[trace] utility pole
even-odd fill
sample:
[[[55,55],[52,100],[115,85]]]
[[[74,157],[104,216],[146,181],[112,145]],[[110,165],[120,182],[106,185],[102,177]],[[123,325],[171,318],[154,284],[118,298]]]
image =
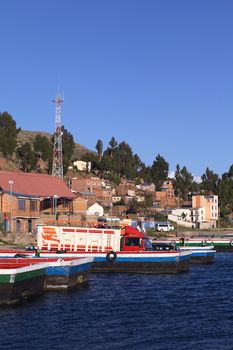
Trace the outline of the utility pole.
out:
[[[10,231],[12,234],[13,230],[13,221],[12,206],[12,194],[14,181],[10,180],[9,182],[10,188]]]
[[[62,133],[61,126],[62,128],[61,119],[61,108],[63,101],[61,97],[57,96],[53,101],[55,104],[55,130],[54,139],[53,156],[53,160],[52,175],[63,179],[63,166],[62,147]]]

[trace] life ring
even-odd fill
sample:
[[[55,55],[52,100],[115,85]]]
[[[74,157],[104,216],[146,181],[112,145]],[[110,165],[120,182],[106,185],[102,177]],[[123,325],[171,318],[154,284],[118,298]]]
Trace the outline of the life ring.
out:
[[[57,249],[56,254],[64,254],[68,252],[65,250],[58,250]]]
[[[116,252],[112,251],[109,251],[106,256],[106,260],[109,262],[113,262],[117,259],[117,255]]]
[[[207,242],[206,240],[204,241],[202,241],[201,244],[202,246],[206,246]]]
[[[233,241],[230,241],[230,245],[233,246]]]

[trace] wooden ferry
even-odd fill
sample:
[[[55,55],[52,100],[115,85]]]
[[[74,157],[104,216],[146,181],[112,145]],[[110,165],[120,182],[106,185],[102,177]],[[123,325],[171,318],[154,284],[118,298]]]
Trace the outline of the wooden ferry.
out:
[[[4,264],[0,266],[0,304],[11,304],[21,301],[19,300],[30,298],[34,296],[42,294],[44,291],[44,285],[46,269],[47,266],[44,262],[39,264],[21,266],[17,264],[13,265],[4,265]]]
[[[121,228],[76,227],[48,226],[38,226],[37,239],[38,248],[41,250],[41,256],[48,257],[59,257],[63,256],[70,257],[82,257],[90,256],[94,258],[91,270],[95,272],[147,273],[151,274],[156,273],[177,273],[188,270],[189,264],[190,252],[185,251],[155,252],[150,241],[145,233],[129,226]]]

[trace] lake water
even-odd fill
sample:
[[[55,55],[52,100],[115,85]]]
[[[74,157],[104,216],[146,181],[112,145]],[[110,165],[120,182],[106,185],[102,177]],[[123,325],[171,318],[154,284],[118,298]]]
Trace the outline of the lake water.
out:
[[[0,308],[0,350],[55,349],[135,349],[157,349],[161,350],[184,349],[202,350],[233,349],[233,253],[216,253],[215,263],[211,265],[193,265],[187,273],[175,275],[141,275],[105,274],[91,275],[89,286],[67,293],[47,293],[32,301],[27,301],[15,306]]]

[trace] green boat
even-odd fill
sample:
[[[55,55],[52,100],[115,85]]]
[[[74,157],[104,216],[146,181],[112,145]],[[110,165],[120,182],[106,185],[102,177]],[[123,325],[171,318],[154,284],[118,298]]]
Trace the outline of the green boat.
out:
[[[15,264],[14,268],[0,268],[0,305],[8,304],[12,304],[31,297],[42,294],[44,290],[44,284],[45,276],[47,265],[46,263],[38,263],[40,264],[28,265],[21,267],[17,267],[17,264]]]
[[[221,238],[211,237],[203,237],[189,238],[179,237],[181,238],[171,239],[172,240],[167,239],[165,240],[177,246],[198,247],[205,247],[213,246],[216,251],[227,252],[233,251],[233,237],[225,237]]]

